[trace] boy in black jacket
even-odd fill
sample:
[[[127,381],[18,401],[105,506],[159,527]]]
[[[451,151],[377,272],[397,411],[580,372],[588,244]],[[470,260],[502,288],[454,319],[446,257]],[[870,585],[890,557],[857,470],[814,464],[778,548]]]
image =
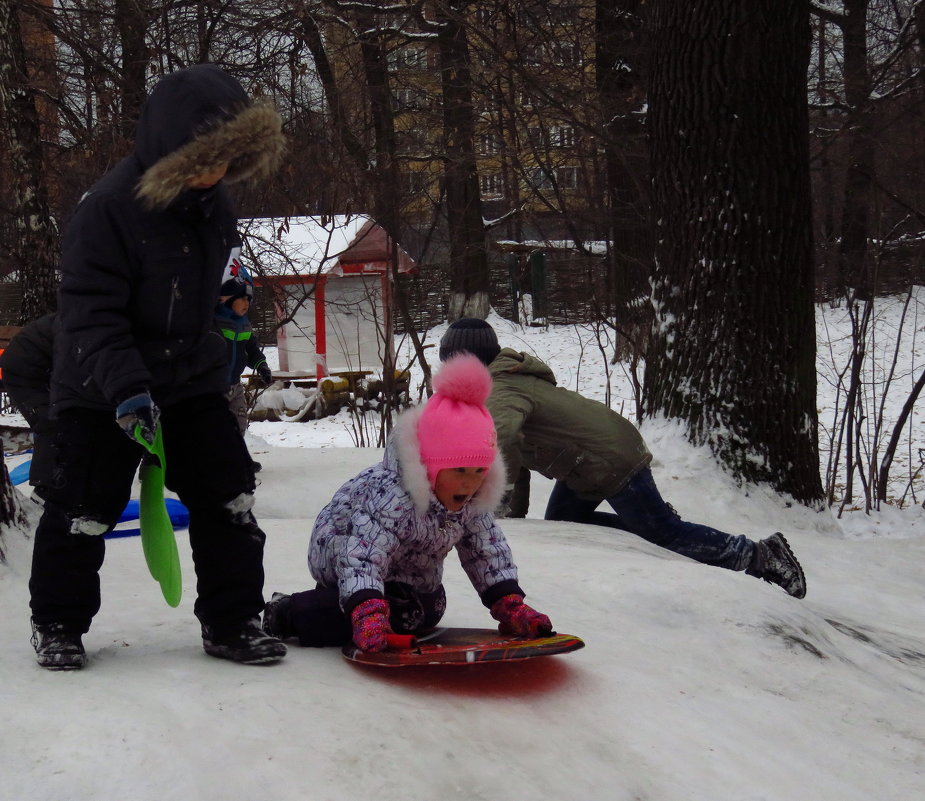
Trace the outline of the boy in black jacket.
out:
[[[255,479],[244,441],[226,402],[227,351],[212,322],[224,270],[240,252],[236,217],[225,183],[270,174],[285,147],[279,114],[270,105],[252,102],[236,79],[214,65],[200,64],[164,76],[154,87],[141,112],[134,149],[83,196],[64,234],[51,391],[56,483],[47,494],[44,513],[36,531],[30,589],[37,663],[49,669],[79,669],[87,661],[81,638],[100,606],[99,570],[105,557],[103,534],[113,527],[129,499],[134,473],[145,451],[134,438],[136,432],[151,443],[159,425],[163,432],[168,484],[190,512],[189,537],[198,579],[194,611],[202,625],[203,647],[209,655],[246,663],[274,662],[285,656],[285,645],[261,632],[264,536],[251,513]]]

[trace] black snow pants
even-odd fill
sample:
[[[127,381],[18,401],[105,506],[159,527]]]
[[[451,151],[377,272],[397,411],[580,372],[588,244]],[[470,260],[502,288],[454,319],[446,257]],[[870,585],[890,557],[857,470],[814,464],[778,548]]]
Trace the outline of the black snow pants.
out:
[[[263,608],[263,554],[265,537],[250,511],[255,483],[251,460],[237,424],[222,394],[196,396],[160,410],[166,461],[166,484],[190,511],[189,537],[197,579],[197,597],[193,610],[201,622],[220,630],[232,629],[245,620],[259,616]],[[30,586],[33,621],[38,626],[58,622],[75,631],[86,632],[101,603],[99,573],[106,552],[103,533],[114,528],[130,497],[135,472],[146,451],[127,437],[110,412],[85,409],[64,410],[56,421],[51,443],[54,465],[51,484],[45,488],[45,508],[35,535]],[[143,558],[139,542],[138,557]]]
[[[298,637],[300,645],[318,647],[344,645],[352,640],[352,627],[350,619],[340,608],[338,590],[317,585],[315,589],[293,594],[290,603],[290,615],[293,634]],[[434,628],[445,613],[446,595],[442,584],[433,592],[423,593],[402,582],[385,582],[385,598],[390,608],[390,623],[394,632],[405,634],[419,633]]]

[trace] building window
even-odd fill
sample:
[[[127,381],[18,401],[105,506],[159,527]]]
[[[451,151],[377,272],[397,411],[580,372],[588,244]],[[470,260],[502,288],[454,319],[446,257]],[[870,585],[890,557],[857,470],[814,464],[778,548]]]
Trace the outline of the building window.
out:
[[[531,66],[543,65],[545,61],[545,48],[540,44],[529,44],[524,46],[522,58],[524,63]]]
[[[552,51],[553,61],[556,65],[563,66],[576,66],[581,63],[579,47],[573,43],[561,42],[552,45]]]
[[[483,173],[479,175],[481,193],[483,197],[487,197],[498,198],[503,197],[503,183],[501,173]]]
[[[412,130],[396,130],[395,135],[395,140],[396,152],[403,155],[408,155],[418,153],[424,147],[421,135],[418,131]]]
[[[428,69],[428,55],[426,47],[421,45],[407,45],[395,49],[388,54],[387,61],[391,70],[415,70],[420,71]]]
[[[393,98],[394,102],[393,107],[396,112],[411,110],[424,110],[428,108],[429,104],[427,93],[423,89],[416,87],[405,87],[394,90]]]
[[[418,196],[424,194],[427,188],[428,182],[428,173],[419,170],[417,171],[411,171],[403,173],[404,185],[404,189],[407,196],[412,197]]]
[[[555,171],[556,181],[560,189],[576,189],[578,185],[578,168],[574,166],[568,167],[558,167]]]
[[[530,126],[527,130],[527,138],[530,146],[536,150],[545,150],[547,141],[547,133],[542,127],[536,126]]]
[[[548,169],[543,167],[539,167],[531,170],[528,174],[528,182],[534,189],[543,190],[553,189],[554,185],[553,175]]]
[[[478,148],[480,155],[490,155],[498,153],[500,149],[499,139],[495,133],[486,133],[488,134],[483,134],[478,137]]]
[[[523,62],[528,65],[535,66],[545,66],[554,65],[562,67],[573,67],[581,65],[581,52],[577,44],[569,42],[557,42],[553,44],[529,44],[524,46],[523,53]]]
[[[557,148],[570,148],[575,146],[576,140],[575,131],[574,127],[568,126],[558,126],[552,129],[552,133],[551,140]]]

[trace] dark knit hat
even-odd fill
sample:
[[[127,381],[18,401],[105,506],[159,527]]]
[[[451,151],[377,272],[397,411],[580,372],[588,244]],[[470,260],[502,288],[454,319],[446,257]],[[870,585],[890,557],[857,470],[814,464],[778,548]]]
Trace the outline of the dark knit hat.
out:
[[[243,280],[239,278],[231,278],[222,284],[220,292],[220,299],[224,302],[230,302],[236,299],[246,297],[251,300],[253,299],[253,284],[249,281]]]
[[[225,269],[223,276],[223,281],[219,294],[220,301],[229,304],[237,298],[247,298],[253,301],[254,291],[254,285],[250,273],[237,257],[233,257]]]
[[[488,323],[481,319],[473,318],[463,318],[451,324],[441,339],[439,354],[441,361],[445,361],[454,354],[461,352],[467,352],[476,356],[486,365],[490,364],[500,351],[500,347],[494,330]]]

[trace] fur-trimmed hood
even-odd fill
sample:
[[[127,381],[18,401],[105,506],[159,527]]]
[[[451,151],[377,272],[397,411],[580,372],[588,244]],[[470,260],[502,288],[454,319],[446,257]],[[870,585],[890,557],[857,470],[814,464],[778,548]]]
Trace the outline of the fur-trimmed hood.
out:
[[[267,176],[278,166],[285,148],[285,140],[280,115],[268,102],[252,102],[238,81],[214,64],[200,64],[171,73],[160,80],[152,91],[141,113],[136,134],[135,155],[144,170],[135,193],[149,209],[165,209],[183,192],[189,179],[227,163],[229,167],[224,181],[228,183]]]
[[[428,480],[426,468],[420,457],[417,425],[424,408],[423,404],[404,411],[397,419],[388,443],[383,461],[386,468],[398,472],[402,485],[411,498],[418,513],[423,514],[427,511],[432,501],[436,502]],[[500,504],[507,482],[507,473],[503,459],[499,452],[487,471],[484,483],[468,504],[474,513],[493,512]]]

